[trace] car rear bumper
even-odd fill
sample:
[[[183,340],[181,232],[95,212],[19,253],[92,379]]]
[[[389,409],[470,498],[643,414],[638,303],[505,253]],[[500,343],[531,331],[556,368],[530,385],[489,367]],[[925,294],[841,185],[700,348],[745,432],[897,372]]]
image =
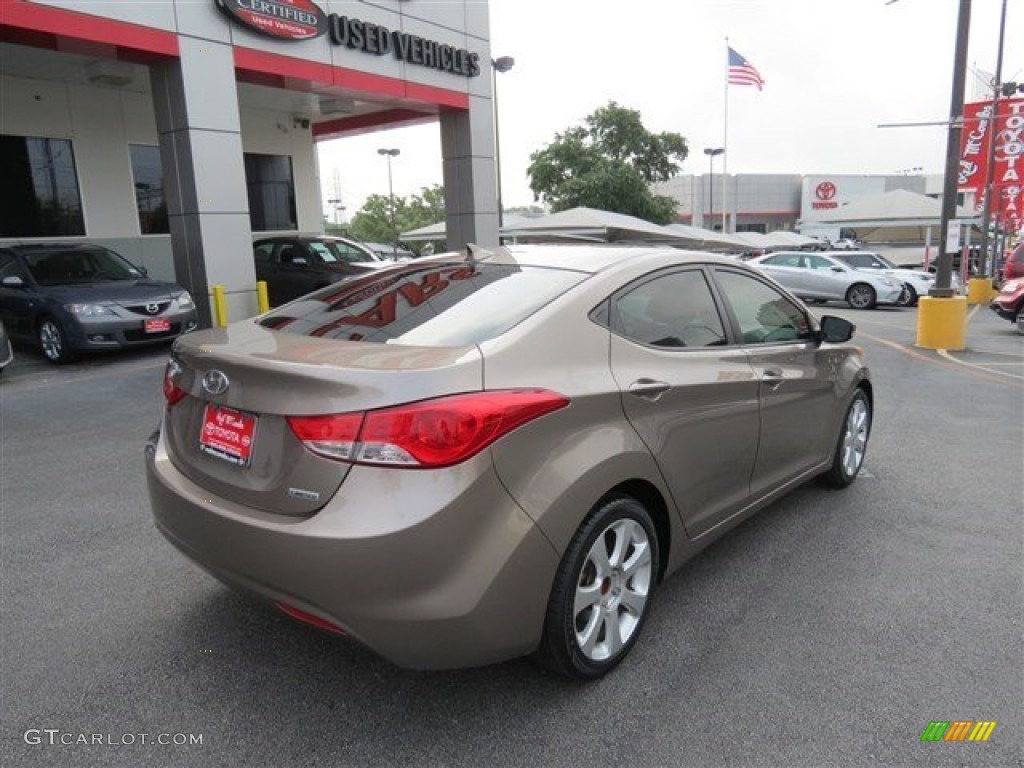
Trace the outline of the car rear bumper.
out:
[[[989,306],[991,310],[1001,317],[1012,322],[1016,320],[1017,316],[1021,309],[1019,300],[1015,302],[1002,302],[997,298],[991,302]]]
[[[211,494],[176,471],[161,441],[146,446],[148,488],[157,527],[180,551],[225,583],[304,611],[337,626],[399,666],[424,669],[476,666],[527,654],[539,645],[549,593],[560,557],[530,519],[509,496],[497,478],[487,453],[441,472],[354,467],[337,495],[317,514],[302,520],[252,510]]]

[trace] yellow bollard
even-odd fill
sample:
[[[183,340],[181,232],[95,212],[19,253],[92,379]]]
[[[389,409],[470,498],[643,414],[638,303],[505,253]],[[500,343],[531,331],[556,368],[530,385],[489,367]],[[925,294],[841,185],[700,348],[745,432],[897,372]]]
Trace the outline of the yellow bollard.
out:
[[[949,350],[963,350],[966,346],[967,306],[967,296],[957,296],[944,298],[924,296],[919,301],[916,345],[923,348]]]
[[[258,310],[260,314],[266,313],[270,309],[269,302],[267,285],[266,281],[258,281],[256,285],[257,287]]]
[[[215,319],[217,327],[226,327],[228,323],[228,316],[225,290],[223,286],[218,284],[213,286],[213,293],[215,313]]]
[[[978,277],[969,279],[967,299],[969,305],[986,304],[992,299],[992,280],[988,277]]]

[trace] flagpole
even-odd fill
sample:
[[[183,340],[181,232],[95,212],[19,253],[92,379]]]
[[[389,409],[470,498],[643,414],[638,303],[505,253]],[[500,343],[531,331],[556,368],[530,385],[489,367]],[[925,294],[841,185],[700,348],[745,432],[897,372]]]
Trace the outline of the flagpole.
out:
[[[722,217],[722,230],[723,234],[728,232],[727,225],[727,173],[729,153],[728,146],[728,115],[729,93],[729,52],[728,37],[725,38],[727,47],[726,66],[724,73],[724,113],[723,156],[722,205],[721,203]]]

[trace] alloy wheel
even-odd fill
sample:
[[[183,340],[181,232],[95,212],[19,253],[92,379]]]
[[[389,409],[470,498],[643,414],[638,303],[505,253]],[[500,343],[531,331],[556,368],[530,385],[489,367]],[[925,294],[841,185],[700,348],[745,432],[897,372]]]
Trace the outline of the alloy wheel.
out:
[[[863,461],[866,449],[870,424],[870,416],[868,406],[863,399],[857,398],[852,403],[846,419],[846,425],[843,439],[841,460],[844,473],[851,478],[857,475]]]
[[[864,285],[855,285],[850,288],[847,295],[847,300],[851,307],[858,309],[864,309],[872,307],[875,301],[874,291],[870,286]]]
[[[64,355],[64,342],[62,334],[59,328],[53,320],[46,320],[41,323],[39,329],[38,336],[41,348],[47,359],[53,362],[60,361]]]
[[[587,555],[578,576],[572,613],[576,643],[582,654],[591,661],[604,661],[616,656],[637,631],[648,602],[653,579],[651,545],[647,531],[635,520],[624,518],[612,523],[596,538]]]

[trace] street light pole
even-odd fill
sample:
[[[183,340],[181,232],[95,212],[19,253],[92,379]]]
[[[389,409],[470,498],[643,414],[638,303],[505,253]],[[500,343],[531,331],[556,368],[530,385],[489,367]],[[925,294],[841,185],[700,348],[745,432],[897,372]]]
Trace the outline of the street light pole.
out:
[[[390,221],[392,232],[393,260],[397,262],[397,244],[398,234],[395,221],[395,209],[392,178],[392,168],[391,164],[392,158],[400,154],[399,148],[381,148],[377,150],[379,155],[386,156],[387,160],[389,195],[389,205]]]
[[[495,165],[497,184],[497,206],[499,237],[497,241],[501,242],[500,231],[503,225],[502,181],[501,176],[500,151],[500,140],[497,83],[497,73],[506,73],[514,66],[515,61],[513,57],[504,56],[492,60],[492,98],[495,146]]]
[[[706,148],[702,151],[709,157],[709,219],[711,226],[707,228],[714,230],[713,197],[713,165],[714,157],[724,153],[724,148]]]

